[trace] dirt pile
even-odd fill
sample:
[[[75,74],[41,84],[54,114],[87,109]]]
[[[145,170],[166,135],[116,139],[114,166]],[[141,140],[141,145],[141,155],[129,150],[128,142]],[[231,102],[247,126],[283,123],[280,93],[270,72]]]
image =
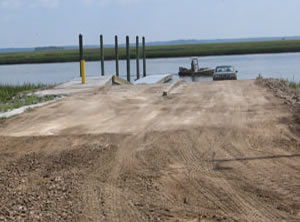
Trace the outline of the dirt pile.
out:
[[[268,78],[270,79],[267,79],[257,80],[261,82],[273,91],[278,97],[286,99],[291,105],[295,105],[295,106],[300,104],[300,89],[297,89],[290,87],[288,82],[283,80]]]
[[[11,162],[0,174],[1,180],[0,190],[1,194],[0,220],[5,221],[21,221],[25,219],[28,221],[40,221],[44,220],[48,221],[63,220],[71,220],[78,216],[78,213],[72,214],[75,212],[80,212],[80,208],[77,206],[79,202],[78,197],[79,187],[78,189],[77,179],[78,175],[67,172],[61,172],[61,170],[55,170],[53,166],[61,168],[62,167],[53,163],[49,164],[49,161],[44,161],[43,159],[32,154],[25,156],[21,159],[15,162]]]
[[[0,170],[0,221],[79,221],[83,214],[83,206],[81,198],[81,186],[84,182],[85,174],[88,170],[92,168],[93,163],[100,160],[108,153],[115,148],[111,145],[106,144],[98,145],[88,143],[77,145],[71,145],[62,149],[57,153],[50,154],[36,150],[37,152],[28,151],[25,155],[24,150],[31,150],[31,146],[38,146],[42,143],[51,143],[51,146],[62,146],[64,139],[58,138],[34,138],[26,139],[27,144],[23,144],[25,138],[6,138],[0,137],[0,148],[7,150],[0,155],[2,163]],[[22,144],[23,152],[17,154],[18,147],[14,146]],[[57,140],[57,142],[49,142],[52,140]]]
[[[270,79],[264,79],[258,80],[259,84],[261,84],[267,87],[272,90],[273,93],[278,97],[285,100],[285,101],[289,106],[294,114],[294,118],[297,123],[300,124],[300,90],[298,87],[297,89],[290,87],[288,82],[283,80],[268,78]],[[300,126],[298,126],[298,130],[300,133]]]

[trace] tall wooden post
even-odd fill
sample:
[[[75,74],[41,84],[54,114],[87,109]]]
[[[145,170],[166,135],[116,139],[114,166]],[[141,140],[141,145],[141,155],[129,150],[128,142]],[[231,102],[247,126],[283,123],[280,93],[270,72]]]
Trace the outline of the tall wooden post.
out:
[[[136,71],[137,79],[140,79],[140,71],[139,56],[139,38],[140,37],[136,36]]]
[[[145,38],[144,36],[142,40],[143,44],[143,75],[145,78],[147,73],[146,72],[146,51],[145,47],[146,49],[145,42]]]
[[[130,49],[129,40],[129,36],[126,36],[126,46],[127,62],[127,81],[130,82]]]
[[[100,50],[101,64],[101,75],[103,76],[105,75],[104,70],[104,50],[103,39],[103,35],[100,35]]]
[[[116,76],[120,77],[119,76],[119,59],[118,44],[118,37],[116,34],[115,39],[115,52],[116,66]]]
[[[80,78],[82,75],[82,66],[81,62],[83,59],[83,37],[81,33],[79,36],[79,55],[80,69]]]

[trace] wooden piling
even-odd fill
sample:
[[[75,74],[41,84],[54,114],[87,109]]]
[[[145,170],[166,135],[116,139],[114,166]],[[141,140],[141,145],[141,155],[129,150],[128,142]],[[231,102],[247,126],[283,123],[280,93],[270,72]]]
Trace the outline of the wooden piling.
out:
[[[142,38],[143,46],[143,77],[146,77],[146,53],[145,49],[146,49],[145,41],[145,37]]]
[[[115,53],[116,67],[116,76],[119,77],[119,59],[118,44],[118,37],[116,34],[115,39]]]
[[[140,71],[139,56],[139,38],[140,37],[136,36],[136,71],[137,79],[140,79]]]
[[[81,33],[79,36],[79,55],[80,69],[80,77],[82,77],[82,66],[81,62],[83,59],[83,37]]]
[[[103,39],[103,35],[100,35],[100,50],[101,64],[101,75],[103,76],[105,75],[104,70],[104,50]]]
[[[130,55],[129,36],[126,36],[126,46],[127,62],[127,81],[130,82]]]

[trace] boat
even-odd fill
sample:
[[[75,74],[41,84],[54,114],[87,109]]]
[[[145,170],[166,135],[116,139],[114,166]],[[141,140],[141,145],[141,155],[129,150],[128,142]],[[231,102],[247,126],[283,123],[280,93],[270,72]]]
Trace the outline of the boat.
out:
[[[198,60],[197,58],[193,58],[191,64],[191,69],[190,69],[183,67],[179,67],[179,73],[177,73],[181,76],[212,76],[214,73],[214,69],[210,68],[199,68]]]

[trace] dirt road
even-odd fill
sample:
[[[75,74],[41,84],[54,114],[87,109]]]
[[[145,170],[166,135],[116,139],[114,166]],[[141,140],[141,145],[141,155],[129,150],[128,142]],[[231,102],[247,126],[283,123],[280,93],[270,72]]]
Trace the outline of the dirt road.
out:
[[[0,124],[0,221],[194,221],[300,221],[300,137],[294,126],[292,113],[284,100],[274,96],[270,90],[251,81],[224,81],[226,82],[184,83],[174,89],[169,97],[161,97],[164,85],[146,86],[115,86],[84,95],[71,97],[7,120]]]

